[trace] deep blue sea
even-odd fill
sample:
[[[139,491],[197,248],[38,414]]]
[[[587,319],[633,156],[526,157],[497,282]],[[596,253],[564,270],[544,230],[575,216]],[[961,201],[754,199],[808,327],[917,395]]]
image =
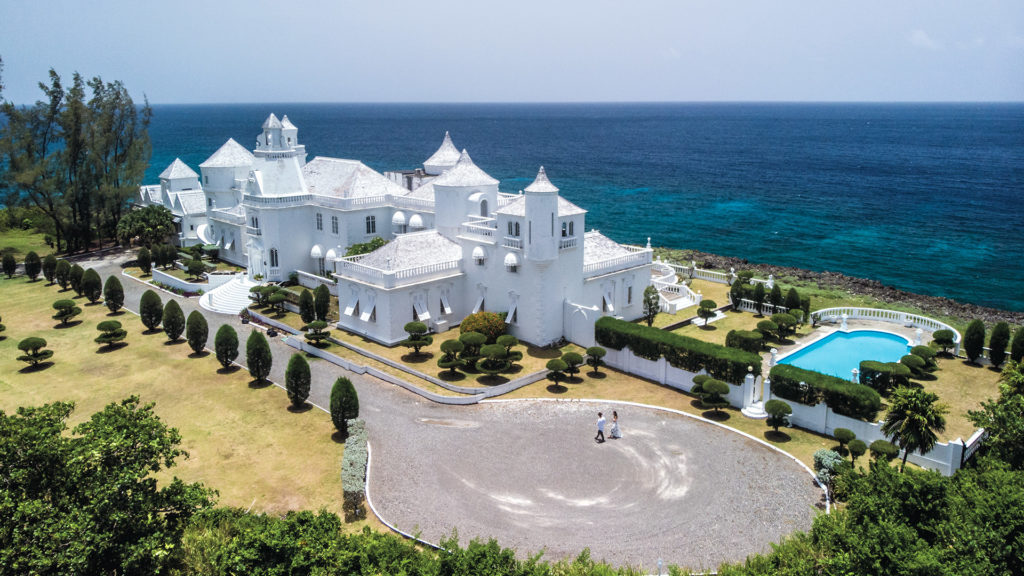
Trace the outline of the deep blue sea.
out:
[[[690,248],[762,262],[871,278],[902,289],[1012,310],[1024,310],[1024,104],[247,104],[243,105],[155,105],[151,131],[153,158],[146,182],[155,184],[158,174],[177,156],[195,168],[231,136],[250,149],[267,114],[289,115],[310,155],[359,159],[377,171],[418,167],[439,145],[446,129],[458,147],[468,149],[476,164],[501,181],[501,191],[515,192],[529,184],[541,164],[565,197],[589,211],[586,224],[621,242]]]

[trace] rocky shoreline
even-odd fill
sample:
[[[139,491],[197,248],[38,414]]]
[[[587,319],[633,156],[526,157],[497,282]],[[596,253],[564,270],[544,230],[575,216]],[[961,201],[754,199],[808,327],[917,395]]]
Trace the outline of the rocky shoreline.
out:
[[[752,263],[745,259],[718,255],[695,250],[677,250],[657,248],[654,255],[670,255],[673,260],[684,262],[696,261],[700,268],[727,270],[734,268],[738,270],[753,270],[758,277],[767,277],[770,273],[777,277],[793,277],[802,281],[815,283],[823,289],[842,289],[854,294],[870,296],[886,302],[901,303],[919,308],[929,314],[960,318],[966,320],[981,319],[988,325],[1003,321],[1019,326],[1024,325],[1024,312],[1007,311],[958,301],[948,298],[916,294],[885,285],[875,280],[853,277],[832,271],[819,272],[798,268],[756,263]]]

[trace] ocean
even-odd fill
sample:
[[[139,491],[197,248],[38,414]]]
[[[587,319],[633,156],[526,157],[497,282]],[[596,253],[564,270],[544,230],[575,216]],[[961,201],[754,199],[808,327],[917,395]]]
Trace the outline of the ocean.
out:
[[[874,279],[896,288],[1010,310],[1024,311],[1024,104],[835,104],[647,103],[643,104],[302,104],[156,105],[150,132],[154,152],[145,183],[157,183],[157,175],[177,156],[195,169],[230,137],[251,149],[267,114],[289,115],[310,155],[358,159],[378,171],[415,168],[437,149],[447,129],[458,148],[466,148],[478,166],[501,181],[501,191],[516,192],[529,184],[542,164],[564,197],[588,210],[587,225],[620,242],[694,249],[761,262]]]

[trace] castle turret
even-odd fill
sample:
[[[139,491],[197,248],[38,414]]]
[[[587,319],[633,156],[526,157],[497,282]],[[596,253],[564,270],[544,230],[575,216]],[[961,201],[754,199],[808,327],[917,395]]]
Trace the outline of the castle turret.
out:
[[[452,237],[457,236],[460,224],[474,217],[488,217],[497,204],[498,181],[487,174],[474,164],[467,151],[463,150],[457,163],[432,182],[435,193],[435,226],[442,235]]]
[[[460,157],[460,153],[454,145],[448,132],[446,131],[442,144],[436,152],[422,164],[427,175],[438,175],[451,168],[457,163]]]
[[[548,180],[545,170],[541,167],[533,183],[524,189],[525,201],[526,236],[524,244],[524,254],[526,259],[539,262],[555,260],[558,256],[558,189]]]

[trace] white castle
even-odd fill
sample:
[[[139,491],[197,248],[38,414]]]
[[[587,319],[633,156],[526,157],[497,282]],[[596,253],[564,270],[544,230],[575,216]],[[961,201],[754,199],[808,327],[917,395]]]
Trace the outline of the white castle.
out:
[[[652,248],[616,244],[597,231],[584,232],[586,211],[561,197],[541,166],[534,182],[517,194],[499,192],[499,182],[479,168],[464,149],[460,154],[447,133],[439,149],[416,170],[378,173],[357,160],[316,157],[307,163],[305,147],[298,142],[298,130],[287,118],[269,115],[252,153],[231,139],[199,166],[201,177],[177,158],[160,176],[160,185],[141,188],[141,204],[161,204],[174,211],[182,245],[217,244],[223,260],[247,267],[249,281],[285,281],[295,271],[305,287],[327,284],[340,303],[338,327],[388,345],[406,338],[403,326],[414,319],[425,323],[436,333],[458,325],[465,316],[481,310],[505,313],[510,333],[527,342],[542,346],[565,338],[585,346],[593,343],[593,321],[605,314],[632,320],[641,316],[643,291],[651,282]],[[377,236],[389,241],[385,246],[365,255],[344,257],[347,246],[370,241]]]

